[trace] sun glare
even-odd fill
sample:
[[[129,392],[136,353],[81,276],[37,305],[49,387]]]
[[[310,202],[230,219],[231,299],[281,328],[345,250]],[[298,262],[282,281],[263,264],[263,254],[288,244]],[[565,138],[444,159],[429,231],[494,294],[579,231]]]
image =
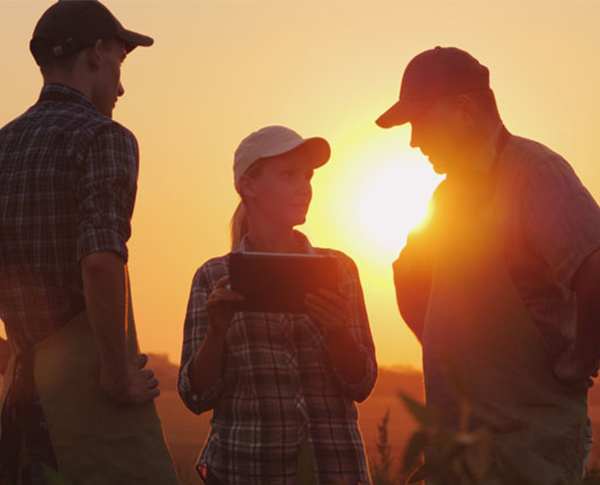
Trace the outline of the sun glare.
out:
[[[408,233],[426,218],[429,199],[442,178],[435,174],[429,163],[420,153],[409,146],[409,129],[404,128],[388,131],[381,130],[374,126],[363,126],[343,139],[332,143],[332,162],[315,174],[313,207],[309,216],[307,227],[318,242],[344,250],[359,258],[365,270],[365,276],[376,284],[382,277],[382,268],[386,273],[384,278],[387,284],[389,266],[405,244]]]
[[[423,222],[427,214],[428,201],[435,186],[426,167],[411,161],[393,158],[377,164],[377,168],[366,177],[356,199],[357,222],[362,230],[363,237],[379,250],[396,254],[405,240],[409,231]]]

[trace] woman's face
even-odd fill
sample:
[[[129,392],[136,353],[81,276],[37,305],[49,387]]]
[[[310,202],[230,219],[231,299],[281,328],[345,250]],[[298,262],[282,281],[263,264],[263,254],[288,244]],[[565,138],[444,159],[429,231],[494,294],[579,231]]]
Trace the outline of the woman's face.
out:
[[[257,216],[265,218],[271,223],[283,226],[293,227],[305,222],[312,195],[311,181],[313,174],[313,170],[308,159],[309,155],[305,146],[300,146],[290,152],[280,155],[263,159],[259,168],[258,174],[254,176],[243,176],[242,189],[246,203],[253,217]]]

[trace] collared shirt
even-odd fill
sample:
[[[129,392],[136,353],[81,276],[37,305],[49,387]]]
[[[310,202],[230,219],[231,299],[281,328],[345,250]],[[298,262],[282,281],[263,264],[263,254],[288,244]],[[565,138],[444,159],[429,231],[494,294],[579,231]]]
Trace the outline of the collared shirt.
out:
[[[574,341],[577,315],[575,296],[572,286],[573,277],[587,257],[600,248],[600,208],[568,163],[559,155],[540,143],[510,135],[502,152],[494,163],[499,135],[496,129],[480,158],[474,161],[473,167],[478,173],[477,177],[467,181],[452,180],[451,176],[439,186],[432,200],[432,220],[443,215],[444,211],[470,210],[469,206],[490,202],[494,205],[505,262],[520,296],[531,315],[544,340],[551,359],[556,360],[564,348]],[[412,233],[399,261],[423,261],[427,252],[428,228]]]
[[[39,101],[21,116],[0,130],[0,282],[0,316],[5,323],[9,339],[16,348],[27,348],[50,335],[85,309],[79,263],[84,256],[101,251],[113,251],[126,261],[128,256],[126,242],[130,235],[130,222],[136,194],[138,167],[138,147],[134,136],[125,128],[101,114],[88,98],[78,91],[62,85],[50,84],[43,87]]]
[[[588,256],[600,249],[600,207],[565,159],[542,144],[512,135],[498,163],[495,201],[506,263],[521,297],[543,337],[552,360],[556,360],[564,348],[574,342],[577,322],[577,308],[573,286],[573,278]]]
[[[332,484],[343,478],[350,484],[371,484],[363,444],[357,421],[357,411],[354,401],[365,400],[373,388],[377,373],[375,353],[357,269],[353,261],[343,253],[329,249],[313,248],[305,237],[296,233],[304,242],[305,252],[334,256],[339,264],[340,292],[351,304],[352,311],[348,327],[362,352],[355,357],[366,361],[366,373],[359,382],[347,382],[335,367],[318,325],[307,315],[246,312],[236,312],[226,334],[226,353],[223,374],[212,387],[203,393],[197,393],[190,384],[189,368],[207,333],[209,323],[205,307],[208,296],[219,280],[229,274],[228,256],[211,259],[199,268],[193,280],[185,324],[183,348],[178,387],[180,395],[188,408],[198,414],[214,408],[210,434],[199,460],[199,466],[207,466],[217,478],[230,485],[245,484],[264,485],[296,484],[298,469],[298,456],[301,445],[306,439],[312,451],[319,484]],[[249,242],[244,238],[240,250],[249,250]]]

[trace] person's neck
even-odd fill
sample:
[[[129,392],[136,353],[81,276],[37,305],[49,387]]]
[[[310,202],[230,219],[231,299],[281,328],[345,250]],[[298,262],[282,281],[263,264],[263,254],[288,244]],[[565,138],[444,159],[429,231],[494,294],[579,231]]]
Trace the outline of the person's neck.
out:
[[[491,140],[502,125],[502,122],[498,120],[485,120],[480,123],[477,130],[473,132],[468,143],[464,148],[460,163],[455,164],[455,168],[454,173],[448,175],[456,179],[463,179],[478,178],[481,174],[482,170],[486,172],[486,165],[489,161],[490,165],[492,161],[485,158],[493,155],[496,147],[490,147]]]
[[[474,132],[469,145],[469,149],[467,153],[468,161],[472,163],[477,161],[487,149],[491,139],[501,124],[501,121],[493,120],[486,120],[480,122],[476,131]]]
[[[85,95],[88,99],[92,100],[92,91],[91,84],[79,76],[75,75],[68,75],[60,73],[52,74],[44,76],[44,85],[51,84],[58,84],[66,86],[76,90],[80,92]]]
[[[250,222],[247,235],[250,245],[254,251],[263,252],[292,253],[298,251],[298,241],[294,235],[294,231],[292,227],[283,227],[271,224],[258,224]]]

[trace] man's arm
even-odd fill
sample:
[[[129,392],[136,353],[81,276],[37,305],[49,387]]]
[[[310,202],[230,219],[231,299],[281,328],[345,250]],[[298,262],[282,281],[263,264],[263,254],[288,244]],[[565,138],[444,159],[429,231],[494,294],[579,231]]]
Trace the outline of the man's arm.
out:
[[[555,368],[555,372],[560,381],[574,382],[587,380],[597,375],[600,350],[600,250],[597,250],[586,259],[573,277],[572,286],[576,296],[577,306],[577,322],[575,342],[560,356]]]
[[[426,255],[421,253],[418,242],[413,240],[409,237],[408,243],[401,253],[399,257],[393,264],[393,273],[397,304],[402,317],[407,325],[413,332],[422,344],[422,336],[425,317],[430,294],[431,282],[431,264]]]
[[[436,189],[429,203],[427,222],[409,232],[407,243],[392,266],[397,305],[404,321],[421,343],[426,312],[430,295],[432,275],[432,243],[436,238],[435,234],[438,230],[439,222],[448,211],[452,214],[453,194],[457,191],[449,185],[449,180],[443,180]]]
[[[127,353],[128,294],[125,262],[114,252],[97,252],[85,256],[81,262],[82,275],[87,312],[94,335],[100,363],[100,382],[103,389],[116,400],[123,403],[139,404],[159,396],[158,383],[151,370],[143,370],[146,360],[145,356],[139,356],[129,359]]]
[[[600,207],[567,162],[559,156],[546,153],[539,161],[525,183],[522,211],[523,221],[529,244],[546,263],[558,283],[573,291],[577,304],[575,331],[575,341],[565,348],[556,361],[554,371],[557,378],[566,383],[588,381],[596,374],[598,356],[600,349],[600,299]]]

